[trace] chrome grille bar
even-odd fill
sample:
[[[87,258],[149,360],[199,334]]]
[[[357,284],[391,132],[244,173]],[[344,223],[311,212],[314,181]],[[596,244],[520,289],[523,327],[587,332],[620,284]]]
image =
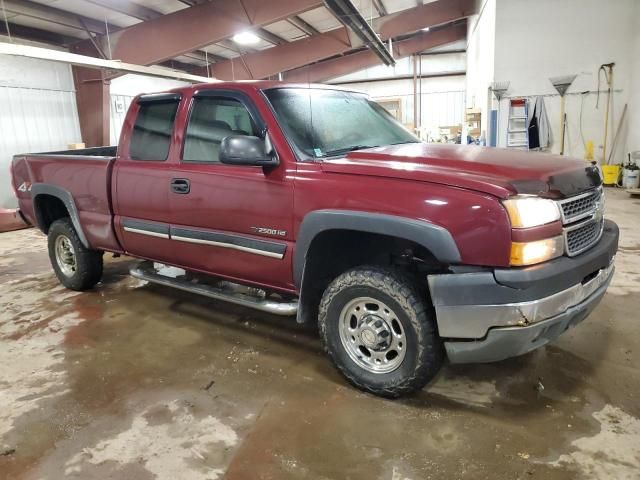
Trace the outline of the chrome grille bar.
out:
[[[558,201],[562,217],[562,222],[566,225],[591,216],[595,213],[601,201],[603,193],[601,186],[600,188],[575,196],[562,200]]]
[[[601,187],[557,202],[559,206],[564,227],[563,232],[565,247],[565,253],[570,257],[578,255],[587,250],[598,242],[602,234],[604,225],[603,212],[603,189]]]

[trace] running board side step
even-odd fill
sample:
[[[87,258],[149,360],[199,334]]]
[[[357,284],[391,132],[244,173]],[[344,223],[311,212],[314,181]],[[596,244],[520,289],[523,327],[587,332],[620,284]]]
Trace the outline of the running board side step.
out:
[[[298,301],[279,301],[256,297],[247,294],[235,292],[230,292],[210,285],[194,283],[189,281],[160,274],[154,267],[151,262],[144,262],[130,270],[130,274],[135,278],[157,284],[205,296],[213,299],[220,300],[246,307],[269,313],[282,316],[291,316],[296,315],[298,308]]]

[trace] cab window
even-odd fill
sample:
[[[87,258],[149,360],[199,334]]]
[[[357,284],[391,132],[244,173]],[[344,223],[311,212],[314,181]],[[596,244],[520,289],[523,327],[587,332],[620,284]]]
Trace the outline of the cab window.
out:
[[[219,153],[222,140],[229,135],[257,135],[258,131],[246,107],[238,100],[225,97],[195,97],[185,136],[183,155],[183,161],[219,163]]]
[[[168,156],[179,100],[147,102],[139,103],[139,110],[134,124],[129,151],[132,160],[147,160],[164,161]]]

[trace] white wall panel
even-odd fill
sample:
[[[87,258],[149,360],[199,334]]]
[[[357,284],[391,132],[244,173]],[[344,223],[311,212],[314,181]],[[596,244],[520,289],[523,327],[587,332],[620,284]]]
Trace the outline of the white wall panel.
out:
[[[629,111],[628,134],[627,143],[625,151],[640,151],[640,2],[635,2],[635,10],[632,16],[634,20],[632,27],[633,31],[632,50],[632,66],[630,86],[631,91],[630,93],[631,97],[629,101]]]
[[[354,82],[373,79],[378,79],[400,77],[413,75],[413,61],[412,57],[397,59],[395,66],[378,65],[342,76],[331,79],[328,83]],[[455,52],[451,53],[443,53],[435,55],[424,55],[420,57],[422,66],[422,76],[447,74],[453,72],[465,72],[466,68],[466,54],[463,52]]]
[[[126,113],[134,97],[130,95],[118,95],[112,93],[110,97],[110,145],[118,145],[121,131],[126,115]]]
[[[621,131],[613,158],[615,163],[623,162],[627,150],[639,145],[637,108],[639,101],[632,94],[638,90],[638,51],[633,51],[639,40],[640,9],[638,0],[537,0],[534,7],[530,0],[477,0],[481,14],[470,18],[469,24],[467,58],[467,106],[481,108],[485,125],[488,107],[497,108],[497,102],[487,95],[487,89],[492,81],[510,81],[510,86],[507,95],[529,97],[546,94],[545,102],[554,141],[550,150],[557,154],[560,149],[560,99],[550,82],[549,77],[577,74],[566,98],[567,132],[565,140],[565,155],[582,158],[584,154],[584,141],[593,140],[596,159],[601,159],[604,128],[604,108],[596,108],[596,95],[592,93],[582,96],[575,93],[597,90],[598,68],[601,64],[615,62],[613,102],[608,149],[612,146],[613,136],[625,104],[629,102],[630,114]],[[508,100],[502,99],[498,146],[505,146]]]
[[[0,57],[0,208],[11,208],[17,206],[10,182],[10,164],[14,154],[65,149],[68,143],[80,142],[81,138],[71,71],[69,66],[44,61],[22,58]]]
[[[468,44],[466,56],[467,64],[466,78],[467,82],[466,93],[466,104],[468,108],[480,108],[482,117],[482,128],[486,133],[488,139],[491,131],[488,127],[489,116],[492,102],[488,89],[494,80],[509,80],[509,78],[494,78],[494,67],[496,43],[496,0],[475,0],[477,14],[470,17],[467,23],[467,38]],[[518,23],[518,27],[527,22],[527,12],[523,11]],[[523,53],[514,51],[514,56]]]

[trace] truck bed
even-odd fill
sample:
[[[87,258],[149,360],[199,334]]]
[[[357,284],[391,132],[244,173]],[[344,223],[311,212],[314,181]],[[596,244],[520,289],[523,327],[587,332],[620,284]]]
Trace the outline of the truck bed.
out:
[[[68,156],[91,157],[115,157],[117,153],[117,146],[100,146],[102,147],[97,147],[81,149],[67,150],[58,151],[27,154],[25,155],[34,156]]]
[[[98,147],[94,148],[18,155],[14,156],[12,166],[14,183],[20,206],[20,211],[31,224],[38,225],[38,220],[35,215],[34,204],[50,192],[62,190],[70,194],[87,241],[91,248],[121,251],[114,233],[111,197],[111,178],[117,147]]]

